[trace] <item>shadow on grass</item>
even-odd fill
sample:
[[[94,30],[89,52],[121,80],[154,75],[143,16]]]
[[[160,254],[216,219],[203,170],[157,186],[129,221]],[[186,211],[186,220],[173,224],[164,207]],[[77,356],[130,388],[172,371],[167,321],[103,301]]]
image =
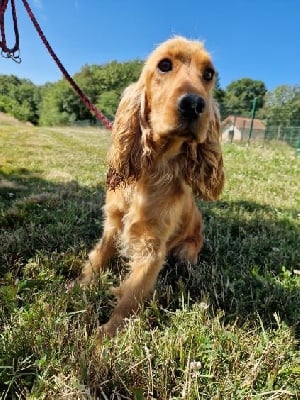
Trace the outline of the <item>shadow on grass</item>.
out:
[[[299,247],[300,229],[296,221],[296,210],[279,210],[266,205],[249,202],[228,202],[204,203],[200,205],[203,212],[205,244],[196,267],[180,264],[170,259],[160,276],[157,288],[158,304],[171,310],[181,306],[181,300],[184,296],[189,302],[204,301],[210,305],[212,310],[223,309],[225,321],[239,320],[244,321],[257,313],[266,325],[275,323],[274,312],[288,324],[294,324],[299,317],[300,292],[295,271],[299,270],[300,251]],[[103,187],[83,187],[74,182],[55,183],[43,180],[26,170],[11,171],[9,175],[0,169],[0,243],[0,276],[10,275],[22,279],[24,266],[30,267],[30,260],[39,257],[50,258],[55,254],[52,270],[53,277],[60,275],[66,279],[72,279],[78,274],[87,252],[101,235],[102,226],[101,209],[104,199]],[[105,310],[103,318],[107,317]]]
[[[22,277],[22,268],[27,264],[29,260],[40,255],[51,257],[52,253],[61,254],[67,259],[66,254],[79,254],[91,245],[101,234],[101,219],[104,196],[103,186],[84,187],[73,181],[57,183],[41,179],[38,175],[38,171],[33,173],[25,169],[12,170],[8,174],[1,170],[0,166],[0,277],[8,273],[16,277]],[[65,268],[61,262],[62,271],[56,271],[62,273],[71,278],[73,274],[78,274],[73,258],[70,265]]]
[[[300,293],[299,280],[300,258],[300,227],[296,220],[297,216],[297,210],[279,210],[266,205],[258,204],[254,202],[238,201],[232,202],[201,203],[200,207],[203,211],[205,244],[200,254],[198,265],[194,266],[178,264],[171,259],[161,275],[159,289],[163,292],[162,288],[172,284],[172,291],[184,291],[190,302],[200,301],[205,302],[214,310],[221,309],[224,313],[224,320],[228,322],[235,320],[242,322],[251,321],[251,316],[257,321],[258,315],[266,327],[276,325],[276,317],[290,325],[294,325],[300,316]],[[175,308],[179,306],[180,296],[162,295],[166,306]]]

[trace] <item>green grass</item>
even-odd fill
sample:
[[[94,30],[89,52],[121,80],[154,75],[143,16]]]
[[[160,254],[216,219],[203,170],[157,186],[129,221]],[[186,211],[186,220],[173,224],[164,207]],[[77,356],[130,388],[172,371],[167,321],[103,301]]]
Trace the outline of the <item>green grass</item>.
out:
[[[18,125],[0,127],[0,399],[188,399],[238,399],[300,399],[299,317],[300,313],[300,213],[299,181],[300,163],[293,149],[277,142],[267,144],[263,147],[231,145],[224,146],[227,181],[221,200],[215,203],[200,203],[205,223],[205,244],[197,266],[189,266],[169,260],[161,274],[153,298],[147,302],[139,316],[129,319],[126,328],[114,340],[106,340],[101,350],[96,347],[94,335],[98,325],[106,320],[113,307],[113,299],[108,289],[120,278],[108,270],[99,282],[84,292],[78,286],[67,292],[66,284],[77,276],[89,250],[101,235],[102,217],[101,210],[105,194],[106,153],[109,143],[109,133],[95,129],[57,128],[36,128]]]

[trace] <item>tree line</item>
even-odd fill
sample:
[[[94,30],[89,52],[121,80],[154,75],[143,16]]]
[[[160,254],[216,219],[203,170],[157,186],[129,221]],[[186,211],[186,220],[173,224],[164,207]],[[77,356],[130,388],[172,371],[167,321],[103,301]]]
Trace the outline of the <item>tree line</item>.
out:
[[[35,125],[62,125],[79,123],[84,121],[94,125],[97,121],[65,79],[39,86],[26,79],[22,79],[12,75],[0,75],[0,111],[10,114],[22,121],[28,121]],[[216,86],[214,90],[214,96],[220,106],[221,117],[224,118],[229,115],[249,117],[252,110],[254,98],[256,98],[256,116],[264,120],[267,125],[300,126],[300,85],[282,85],[269,92],[263,81],[246,78],[233,81],[225,89],[221,89],[219,77],[217,77]],[[118,62],[114,61],[103,65],[85,65],[73,78],[94,104],[109,118],[113,120],[120,97],[125,87],[138,79],[143,63],[140,59],[126,62]]]

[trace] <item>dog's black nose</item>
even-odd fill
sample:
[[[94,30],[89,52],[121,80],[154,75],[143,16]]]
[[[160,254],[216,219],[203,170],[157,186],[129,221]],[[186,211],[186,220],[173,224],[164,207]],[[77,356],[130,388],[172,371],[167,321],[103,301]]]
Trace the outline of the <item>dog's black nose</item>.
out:
[[[202,97],[192,93],[188,93],[181,96],[178,101],[178,108],[180,113],[182,117],[186,119],[193,120],[197,118],[203,111],[205,107],[206,106],[205,101]]]

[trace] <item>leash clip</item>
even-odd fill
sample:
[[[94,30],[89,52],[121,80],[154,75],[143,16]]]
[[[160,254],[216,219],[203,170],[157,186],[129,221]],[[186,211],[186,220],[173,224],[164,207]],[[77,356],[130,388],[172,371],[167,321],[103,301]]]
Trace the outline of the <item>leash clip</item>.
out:
[[[20,64],[22,61],[20,56],[20,52],[18,51],[9,51],[1,50],[1,56],[4,58],[10,59],[17,63],[18,64]]]

